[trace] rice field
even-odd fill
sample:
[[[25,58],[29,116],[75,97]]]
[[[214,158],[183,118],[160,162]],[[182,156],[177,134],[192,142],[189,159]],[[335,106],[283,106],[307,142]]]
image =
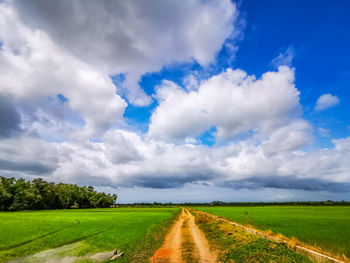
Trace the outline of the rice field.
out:
[[[275,233],[280,233],[288,237],[294,237],[301,241],[329,252],[340,256],[344,255],[350,257],[350,206],[254,206],[252,207],[196,207],[198,210],[217,215],[237,222],[246,225],[250,225],[263,230],[271,230]]]
[[[176,208],[112,208],[110,209],[59,210],[39,211],[7,212],[0,212],[0,262],[5,262],[16,259],[14,262],[40,262],[40,257],[71,257],[79,262],[93,262],[89,258],[83,256],[101,252],[111,253],[115,248],[124,252],[124,257],[117,262],[131,262],[133,258],[138,258],[138,262],[145,262],[161,244],[168,228],[172,223],[180,209]]]
[[[48,258],[64,258],[66,262],[103,262],[110,257],[115,249],[124,252],[124,257],[119,259],[118,262],[146,262],[163,243],[165,235],[179,213],[180,208],[122,208],[54,210],[38,211],[0,212],[0,262],[11,262],[15,263],[30,262],[42,262]],[[254,207],[196,207],[196,209],[212,214],[218,215],[243,224],[248,224],[263,230],[271,230],[276,233],[280,233],[288,237],[294,237],[308,244],[330,252],[337,255],[350,257],[350,206],[256,206]],[[244,262],[245,252],[254,248],[242,246],[236,242],[237,237],[232,236],[232,240],[227,239],[227,231],[220,230],[217,224],[200,225],[206,233],[209,241],[215,242],[220,239],[219,245],[226,249],[225,257],[231,257]],[[271,244],[256,239],[254,251],[265,251],[262,256],[267,259],[277,257],[279,252],[284,258],[288,254],[292,260],[297,259],[299,256],[282,247],[271,250]],[[234,243],[236,251],[227,249]],[[303,262],[307,259],[300,258],[296,262]],[[224,239],[231,244],[221,244]]]

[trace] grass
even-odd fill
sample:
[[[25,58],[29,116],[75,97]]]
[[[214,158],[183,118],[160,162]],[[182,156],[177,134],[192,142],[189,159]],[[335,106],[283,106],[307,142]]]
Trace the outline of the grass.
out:
[[[56,256],[79,256],[104,251],[111,251],[117,249],[125,252],[125,256],[117,262],[145,262],[162,243],[168,228],[180,210],[177,208],[113,208],[109,209],[60,210],[42,211],[6,212],[0,212],[0,262],[5,262],[13,258],[24,257],[42,251],[64,246],[62,250],[55,251]],[[90,262],[85,259],[80,262]]]
[[[190,236],[190,231],[188,219],[187,218],[184,222],[184,223],[182,226],[182,232],[186,234],[183,234],[182,237],[182,241],[181,250],[182,258],[183,262],[190,263],[195,262],[194,253],[193,253],[195,249],[195,245],[193,242],[193,241]]]
[[[295,252],[284,245],[271,242],[258,237],[228,223],[208,216],[199,212],[194,212],[196,215],[196,222],[203,231],[208,239],[214,246],[213,248],[218,252],[218,258],[219,262],[251,263],[260,262],[300,263],[312,263],[312,261],[305,257]]]
[[[271,230],[275,233],[280,233],[290,238],[294,237],[303,242],[312,246],[318,247],[324,250],[339,256],[343,256],[350,257],[350,206],[318,206],[314,207],[308,206],[265,206],[263,207],[197,207],[196,209],[209,213],[224,217],[242,224],[248,224],[263,230]]]

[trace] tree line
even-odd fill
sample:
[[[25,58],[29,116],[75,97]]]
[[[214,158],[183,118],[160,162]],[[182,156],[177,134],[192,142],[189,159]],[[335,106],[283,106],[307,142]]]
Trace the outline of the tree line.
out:
[[[342,205],[350,205],[350,201],[339,201],[328,200],[324,201],[303,201],[271,202],[232,202],[214,201],[210,203],[206,203],[201,205],[208,206],[321,206]]]
[[[56,184],[52,182],[47,182],[41,178],[37,178],[30,181],[20,178],[8,178],[0,176],[0,211],[34,210],[51,209],[89,208],[104,208],[109,207],[115,204],[118,196],[114,194],[113,195],[95,191],[92,186],[87,186],[79,187],[78,185],[61,183]]]
[[[209,203],[201,202],[195,202],[175,203],[169,202],[163,203],[155,202],[151,203],[145,202],[140,203],[118,204],[117,207],[171,207],[194,206],[236,206],[240,207],[245,206],[342,206],[340,205],[348,206],[350,205],[350,201],[338,201],[329,200],[325,201],[302,201],[280,202],[232,202],[214,201]]]

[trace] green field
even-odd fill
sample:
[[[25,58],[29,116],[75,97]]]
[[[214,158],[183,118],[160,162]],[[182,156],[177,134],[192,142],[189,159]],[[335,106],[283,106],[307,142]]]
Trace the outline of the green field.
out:
[[[125,256],[117,262],[131,262],[133,258],[138,257],[140,262],[145,262],[161,244],[165,233],[180,209],[176,208],[113,208],[109,209],[60,210],[42,211],[6,212],[0,212],[0,263],[16,258],[24,258],[23,262],[34,260],[27,256],[38,252],[56,248],[61,248],[48,252],[49,256],[59,257],[64,256],[77,257],[98,252],[119,249],[125,252]],[[87,259],[79,260],[83,262],[92,261]]]
[[[280,233],[288,237],[294,237],[310,245],[318,247],[337,255],[343,255],[350,257],[350,206],[269,206],[264,206],[262,207],[196,207],[196,209],[209,213],[221,216],[240,223],[252,225],[263,230],[271,230],[276,233]]]
[[[218,250],[218,262],[250,263],[264,262],[277,263],[312,263],[312,261],[303,255],[299,254],[286,246],[282,244],[271,242],[248,232],[225,221],[220,220],[212,216],[208,216],[200,212],[192,210],[192,211],[196,216],[196,222],[205,234],[210,243]]]

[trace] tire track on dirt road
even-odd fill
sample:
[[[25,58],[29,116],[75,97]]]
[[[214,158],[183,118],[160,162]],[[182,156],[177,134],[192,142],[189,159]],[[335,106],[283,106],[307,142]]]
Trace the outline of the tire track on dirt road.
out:
[[[217,262],[217,255],[210,250],[209,243],[204,234],[195,223],[195,218],[187,209],[183,208],[180,215],[168,233],[163,244],[150,259],[150,263],[182,263],[187,261],[183,257],[183,252],[186,251],[187,255],[186,256],[194,260],[194,262],[205,263],[213,263]],[[192,247],[185,247],[190,245]],[[187,254],[191,253],[191,255]]]

